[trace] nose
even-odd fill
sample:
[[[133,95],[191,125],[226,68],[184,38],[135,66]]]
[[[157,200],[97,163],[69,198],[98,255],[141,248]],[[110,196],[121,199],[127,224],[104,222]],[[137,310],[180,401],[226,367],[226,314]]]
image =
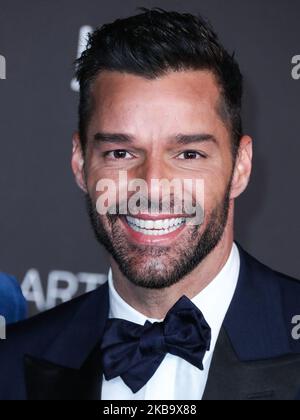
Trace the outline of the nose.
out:
[[[174,177],[171,170],[168,167],[166,162],[160,156],[155,158],[148,158],[141,166],[138,171],[138,178],[142,179],[146,182],[148,190],[148,196],[149,200],[157,200],[161,199],[168,190],[164,190],[164,184],[161,183],[162,180],[172,181]]]

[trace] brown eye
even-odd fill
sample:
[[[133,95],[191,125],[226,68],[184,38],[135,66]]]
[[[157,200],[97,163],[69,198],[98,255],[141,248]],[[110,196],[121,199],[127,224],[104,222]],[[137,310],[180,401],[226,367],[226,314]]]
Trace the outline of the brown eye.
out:
[[[185,159],[197,159],[197,158],[199,155],[195,152],[187,151],[189,152],[185,152],[184,155]]]
[[[186,151],[180,154],[178,158],[184,160],[192,160],[204,158],[206,157],[200,153],[196,151],[192,151]]]
[[[107,152],[106,151],[105,156],[115,160],[121,160],[128,159],[132,158],[132,155],[128,152],[125,150],[115,150],[113,151]]]
[[[114,151],[114,155],[113,155],[115,159],[122,159],[126,158],[127,152],[123,150],[116,150],[118,151]]]

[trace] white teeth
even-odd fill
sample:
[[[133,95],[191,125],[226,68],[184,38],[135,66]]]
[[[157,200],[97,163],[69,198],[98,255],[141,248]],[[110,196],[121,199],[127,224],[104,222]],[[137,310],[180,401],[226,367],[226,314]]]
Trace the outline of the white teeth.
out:
[[[155,221],[154,224],[154,229],[161,230],[163,227],[163,221],[161,220],[157,220],[159,221]]]
[[[127,216],[126,219],[129,225],[132,229],[145,235],[153,236],[159,236],[168,234],[180,228],[187,220],[183,218],[177,218],[158,220],[152,221],[154,220],[146,220]]]
[[[169,227],[169,220],[167,219],[166,218],[163,222],[163,229],[168,229]]]
[[[127,216],[127,219],[128,223],[133,224],[135,224],[135,219],[133,217]]]
[[[145,221],[145,228],[148,229],[153,229],[154,227],[154,222],[149,220]]]

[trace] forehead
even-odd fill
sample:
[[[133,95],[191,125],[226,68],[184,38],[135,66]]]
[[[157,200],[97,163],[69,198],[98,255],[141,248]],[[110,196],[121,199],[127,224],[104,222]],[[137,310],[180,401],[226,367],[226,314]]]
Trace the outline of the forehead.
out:
[[[156,132],[169,134],[171,130],[190,132],[201,129],[212,129],[219,125],[224,125],[219,113],[218,108],[221,101],[221,95],[220,88],[213,73],[209,71],[191,71],[171,72],[161,77],[154,79],[150,79],[132,74],[106,71],[99,75],[92,86],[93,106],[91,125],[103,130],[125,131],[134,135],[147,131]]]

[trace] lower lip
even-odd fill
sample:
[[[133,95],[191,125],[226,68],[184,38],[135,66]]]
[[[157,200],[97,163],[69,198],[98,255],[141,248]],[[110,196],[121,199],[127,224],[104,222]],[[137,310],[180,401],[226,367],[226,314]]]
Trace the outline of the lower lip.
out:
[[[127,232],[134,241],[140,244],[151,245],[165,245],[165,246],[169,244],[178,238],[178,237],[182,232],[186,226],[185,222],[181,227],[180,227],[176,230],[170,233],[168,233],[164,235],[156,235],[158,236],[151,235],[151,236],[138,232],[131,228],[129,224],[127,223],[126,218],[120,218]]]

